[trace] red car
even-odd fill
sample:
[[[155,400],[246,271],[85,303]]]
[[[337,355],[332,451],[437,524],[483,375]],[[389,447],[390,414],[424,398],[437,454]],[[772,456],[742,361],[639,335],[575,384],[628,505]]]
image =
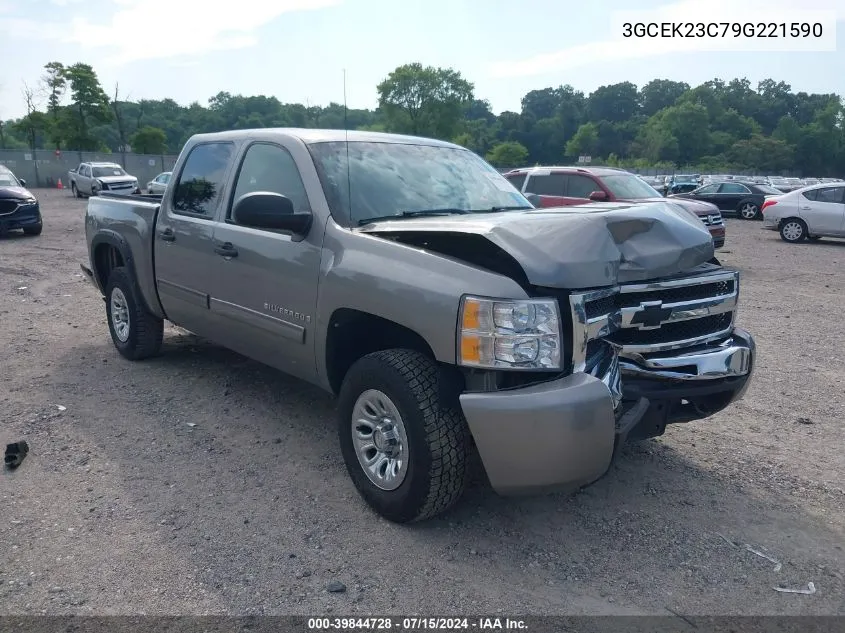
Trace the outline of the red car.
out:
[[[511,170],[504,175],[514,186],[526,195],[531,194],[539,201],[539,207],[552,207],[584,204],[593,201],[652,202],[658,201],[675,203],[696,214],[710,231],[716,249],[724,246],[726,231],[720,210],[716,205],[700,201],[677,198],[667,199],[636,175],[624,170],[607,167],[534,167]]]

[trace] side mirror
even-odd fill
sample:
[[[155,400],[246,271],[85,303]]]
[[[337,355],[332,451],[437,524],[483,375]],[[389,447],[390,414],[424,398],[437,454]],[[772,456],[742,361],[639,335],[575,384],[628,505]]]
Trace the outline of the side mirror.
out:
[[[25,187],[26,185],[26,180],[21,178],[18,179],[21,184],[22,187]]]
[[[522,195],[536,208],[541,208],[541,199],[539,195],[532,193],[527,193]]]
[[[235,203],[232,214],[232,220],[237,224],[254,228],[279,230],[299,235],[307,233],[312,220],[312,214],[308,212],[299,213],[295,212],[292,201],[284,195],[271,192],[253,192],[242,195]]]
[[[597,190],[590,193],[589,198],[592,201],[605,201],[608,199],[608,195],[605,191]]]

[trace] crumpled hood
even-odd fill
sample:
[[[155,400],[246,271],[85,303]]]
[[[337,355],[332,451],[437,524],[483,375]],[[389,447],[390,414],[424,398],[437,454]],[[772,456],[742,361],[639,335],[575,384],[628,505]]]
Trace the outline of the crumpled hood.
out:
[[[0,188],[0,198],[7,199],[11,198],[14,199],[29,199],[34,197],[29,190],[23,187],[13,186],[4,186]]]
[[[698,218],[668,202],[629,204],[615,202],[487,214],[428,217],[381,221],[360,227],[361,232],[378,234],[415,233],[460,233],[481,235],[514,257],[522,267],[530,283],[553,288],[578,289],[612,286],[621,283],[641,282],[683,272],[710,260],[715,255],[710,232]]]

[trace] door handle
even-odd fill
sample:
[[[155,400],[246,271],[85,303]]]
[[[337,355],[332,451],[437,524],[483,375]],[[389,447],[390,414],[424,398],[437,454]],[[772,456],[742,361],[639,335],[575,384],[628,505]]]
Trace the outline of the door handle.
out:
[[[215,247],[214,252],[224,257],[237,257],[238,253],[237,249],[228,241],[220,246]]]
[[[811,207],[807,206],[802,206],[801,205],[800,210],[811,210]]]
[[[168,228],[160,233],[160,237],[163,241],[170,242],[176,241],[175,235],[171,228]]]

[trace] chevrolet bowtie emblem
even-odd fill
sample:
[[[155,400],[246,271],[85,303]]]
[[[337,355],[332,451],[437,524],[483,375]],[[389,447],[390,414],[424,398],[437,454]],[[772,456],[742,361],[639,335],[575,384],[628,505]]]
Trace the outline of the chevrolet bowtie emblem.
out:
[[[661,301],[654,302],[644,302],[640,304],[640,309],[635,313],[631,319],[631,325],[637,325],[642,329],[657,328],[673,315],[673,308],[664,308]]]

